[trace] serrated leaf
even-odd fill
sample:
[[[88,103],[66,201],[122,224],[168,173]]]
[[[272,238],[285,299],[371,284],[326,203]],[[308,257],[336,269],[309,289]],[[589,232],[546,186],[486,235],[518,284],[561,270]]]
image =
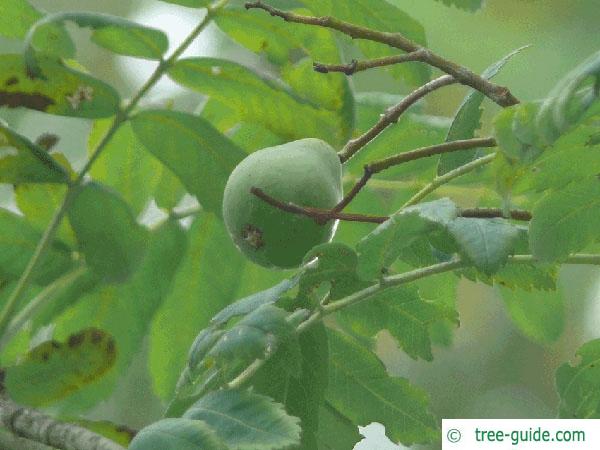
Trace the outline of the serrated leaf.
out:
[[[68,213],[70,223],[76,235],[79,248],[85,256],[87,264],[100,275],[111,281],[123,281],[133,273],[141,261],[146,247],[147,234],[145,229],[138,224],[127,204],[117,195],[98,184],[88,183],[76,194]]]
[[[33,227],[23,218],[5,209],[0,209],[0,278],[17,278],[21,276],[34,252],[43,234]],[[55,241],[51,246],[39,265],[34,277],[34,281],[41,284],[49,283],[67,271],[72,266],[71,251],[68,247],[59,241]]]
[[[112,368],[116,358],[116,348],[114,339],[102,330],[90,328],[70,336],[64,344],[54,341],[48,341],[38,346],[29,352],[23,361],[14,366],[5,369],[5,375],[4,384],[11,398],[21,403],[33,406],[43,406],[61,399],[86,385],[95,381]]]
[[[407,379],[389,376],[380,360],[366,348],[362,347],[350,338],[337,332],[329,331],[330,351],[330,379],[327,398],[331,405],[355,424],[364,426],[372,422],[379,422],[385,426],[387,434],[392,441],[407,445],[432,442],[439,438],[439,432],[436,420],[428,411],[427,396],[422,390],[410,384]]]
[[[207,424],[214,430],[216,435],[231,449],[257,450],[272,450],[285,448],[300,443],[300,428],[298,419],[288,415],[282,405],[265,396],[242,390],[222,390],[207,394],[198,401],[184,414],[184,418],[200,420]]]
[[[51,156],[45,150],[10,128],[4,121],[0,120],[0,183],[18,184],[23,183],[66,183],[69,179],[68,172]]]
[[[449,6],[454,6],[458,8],[474,12],[482,8],[484,0],[436,0],[441,1],[445,4]]]
[[[548,192],[535,206],[532,212],[533,216],[530,226],[530,247],[535,257],[545,262],[563,261],[570,253],[578,251],[599,238],[600,220],[600,178],[593,177],[572,183],[560,190]]]
[[[471,90],[457,110],[454,119],[446,137],[446,142],[457,140],[474,138],[476,131],[480,128],[483,111],[481,107],[485,98],[484,94],[475,90]],[[441,155],[438,166],[437,172],[440,176],[465,164],[475,159],[478,151],[477,149],[458,152],[453,152]],[[523,50],[526,47],[521,47],[490,66],[483,72],[482,77],[486,79],[492,79],[505,65],[511,58]],[[481,4],[483,0],[444,0],[445,3],[453,3],[458,6],[467,6],[467,2],[470,2],[471,7],[477,9]]]
[[[3,12],[0,16],[0,36],[17,39],[22,39],[26,37],[28,31],[33,24],[44,16],[40,11],[33,7],[25,0],[2,0]],[[73,57],[75,53],[75,47],[64,27],[57,24],[52,24],[41,29],[36,35],[33,41],[34,47],[40,51],[46,52],[57,51],[57,56],[66,57]]]
[[[321,108],[296,95],[276,81],[265,79],[249,69],[234,62],[212,58],[186,58],[178,61],[169,71],[169,75],[175,82],[204,94],[228,105],[237,117],[238,121],[258,123],[286,140],[293,140],[309,137],[321,138],[335,145],[341,145],[344,140],[341,118],[336,114]]]
[[[402,251],[419,238],[437,229],[447,226],[449,222],[455,219],[459,210],[453,202],[446,198],[431,202],[423,203],[404,209],[393,215],[386,221],[365,237],[356,245],[359,258],[358,272],[360,277],[366,280],[376,278],[381,275],[381,270],[388,267],[395,261]]]
[[[357,334],[371,338],[386,328],[396,340],[400,346],[411,358],[416,359],[420,358],[429,361],[433,360],[430,332],[432,326],[436,323],[448,320],[456,325],[458,324],[458,315],[454,309],[442,303],[437,303],[423,300],[415,287],[403,286],[384,290],[367,301],[352,306],[338,313],[341,323]]]
[[[548,343],[556,341],[563,332],[565,324],[565,308],[562,296],[559,291],[534,291],[526,292],[522,290],[512,290],[505,288],[501,288],[500,291],[510,316],[512,320],[523,334],[536,341],[542,343]]]
[[[88,28],[92,29],[91,40],[98,45],[117,54],[156,60],[160,60],[169,47],[167,35],[158,29],[152,28],[115,16],[93,12],[63,12],[49,15],[35,23],[28,34],[28,45],[34,40],[38,31],[46,27],[67,22],[72,22],[83,28]],[[27,47],[25,51],[25,57],[27,65],[31,72],[38,74],[37,57],[32,47]],[[58,52],[50,46],[44,50],[53,54]]]
[[[203,208],[221,215],[223,192],[230,173],[246,154],[239,148],[202,118],[181,112],[155,110],[141,112],[132,119],[133,130],[139,139],[150,152],[178,176],[181,181],[191,194],[196,195]]]
[[[226,445],[218,438],[208,425],[201,421],[181,418],[182,419],[164,419],[154,423],[141,430],[133,440],[127,449],[131,450],[227,450]]]
[[[109,85],[90,76],[70,68],[46,56],[39,56],[37,60],[44,78],[31,78],[25,66],[22,56],[15,54],[0,55],[0,106],[6,106],[10,108],[21,107],[63,116],[86,118],[99,118],[112,116],[118,109],[120,100],[116,91]]]
[[[514,249],[520,233],[519,229],[508,221],[503,219],[458,218],[448,224],[448,230],[458,245],[459,253],[467,260],[473,263],[477,269],[489,275],[499,270],[506,262],[510,254],[514,253]]]
[[[560,418],[577,419],[600,419],[600,338],[588,342],[578,349],[576,353],[580,361],[573,365],[566,363],[559,367],[556,373],[556,384],[560,400],[558,413]]]

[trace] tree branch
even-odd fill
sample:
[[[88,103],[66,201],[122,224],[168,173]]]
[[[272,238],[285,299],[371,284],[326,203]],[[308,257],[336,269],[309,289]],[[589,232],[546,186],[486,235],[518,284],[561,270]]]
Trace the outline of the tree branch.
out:
[[[318,62],[313,63],[313,67],[315,71],[321,73],[340,72],[349,76],[359,72],[374,68],[422,60],[425,53],[423,50],[419,50],[405,54],[379,58],[362,61],[353,60],[350,64],[340,64],[336,65],[332,64],[326,64]]]
[[[0,401],[0,421],[5,428],[17,436],[49,446],[63,450],[124,450],[124,448],[116,443],[85,428],[76,425],[58,421],[36,410],[20,406],[3,397]]]
[[[289,202],[284,202],[269,195],[259,188],[252,187],[250,191],[251,193],[270,205],[283,211],[288,213],[306,216],[312,219],[317,223],[322,224],[332,220],[339,220],[353,222],[370,223],[381,224],[388,220],[390,216],[377,216],[339,212],[334,209],[325,209],[302,206]],[[504,217],[504,211],[500,208],[473,208],[471,209],[462,209],[459,213],[459,217],[478,218],[500,218]],[[529,221],[532,217],[530,212],[522,210],[511,210],[510,215],[513,220]]]
[[[425,52],[422,61],[450,75],[461,83],[469,86],[479,91],[501,106],[506,107],[519,103],[518,99],[505,87],[494,84],[466,68],[448,60],[436,54],[405,37],[401,33],[383,32],[359,26],[328,16],[317,17],[300,15],[275,8],[259,0],[245,3],[246,9],[261,9],[274,16],[279,17],[286,21],[291,22],[334,29],[343,33],[355,39],[362,39],[376,42],[400,49],[408,53],[419,51]]]
[[[397,122],[402,114],[411,106],[430,93],[442,87],[453,84],[457,81],[451,76],[445,75],[427,83],[409,94],[397,105],[388,109],[374,126],[362,135],[349,141],[339,153],[340,159],[343,163],[350,159],[354,155],[362,148],[378,136],[389,126]]]

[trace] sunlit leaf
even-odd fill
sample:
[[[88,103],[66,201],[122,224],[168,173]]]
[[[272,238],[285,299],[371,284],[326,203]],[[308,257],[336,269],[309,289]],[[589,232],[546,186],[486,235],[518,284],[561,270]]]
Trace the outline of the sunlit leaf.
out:
[[[200,420],[207,424],[214,430],[216,435],[230,448],[241,448],[249,450],[272,450],[284,448],[299,443],[300,439],[300,427],[297,418],[289,416],[281,404],[276,403],[270,398],[247,391],[241,390],[222,390],[207,394],[199,400],[184,414],[184,418]]]
[[[115,361],[117,349],[113,338],[102,330],[91,328],[72,335],[63,343],[48,341],[36,347],[28,353],[24,360],[16,365],[5,369],[5,375],[4,384],[10,395],[15,401],[32,406],[40,406],[52,403],[95,381],[111,369]]]
[[[39,66],[44,78],[31,78],[26,69],[22,56],[14,54],[0,55],[0,106],[6,106],[11,108],[22,107],[58,115],[74,117],[91,118],[109,117],[117,111],[120,99],[116,91],[109,85],[90,76],[65,66],[58,62],[45,56],[40,56],[38,60]]]
[[[437,0],[439,1],[443,1],[443,3],[450,6],[451,5],[461,9],[464,9],[473,12],[479,10],[484,5],[484,0]]]

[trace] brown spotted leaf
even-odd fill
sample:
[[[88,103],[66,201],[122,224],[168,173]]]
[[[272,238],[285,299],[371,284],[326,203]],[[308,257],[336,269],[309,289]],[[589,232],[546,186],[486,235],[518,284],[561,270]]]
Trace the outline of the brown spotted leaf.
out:
[[[66,342],[47,341],[34,348],[17,364],[5,369],[4,385],[10,397],[19,403],[37,407],[50,404],[65,397],[86,385],[97,380],[112,368],[116,358],[116,351],[114,339],[102,330],[92,328],[88,328],[70,336]]]
[[[88,118],[98,118],[112,116],[116,111],[120,101],[117,92],[109,85],[90,76],[65,66],[51,58],[43,56],[38,57],[39,66],[43,76],[32,78],[26,69],[23,57],[17,54],[0,55],[0,107],[7,107],[12,108],[21,107],[64,116]]]

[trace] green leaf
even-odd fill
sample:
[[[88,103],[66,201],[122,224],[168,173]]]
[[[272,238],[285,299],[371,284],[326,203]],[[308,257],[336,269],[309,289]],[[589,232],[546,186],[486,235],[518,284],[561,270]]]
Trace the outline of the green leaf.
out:
[[[300,443],[300,428],[298,419],[288,415],[282,405],[274,402],[271,398],[242,390],[222,390],[207,394],[198,401],[184,414],[184,418],[200,420],[209,425],[220,439],[230,448],[250,450],[272,450],[285,448]]]
[[[312,10],[315,15],[322,16],[330,16],[359,25],[364,26],[380,31],[397,32],[421,45],[426,46],[425,32],[421,24],[405,12],[384,0],[378,0],[374,2],[370,0],[301,0],[304,4]],[[410,85],[420,85],[429,80],[431,72],[429,66],[422,64],[399,64],[383,68],[393,76],[404,80]],[[400,50],[366,40],[358,40],[357,45],[367,58],[376,58],[394,55],[398,54]]]
[[[86,385],[95,381],[101,377],[113,367],[116,357],[116,349],[114,339],[103,331],[95,328],[89,328],[70,336],[64,344],[54,341],[48,341],[36,347],[28,353],[24,360],[16,365],[5,369],[5,375],[4,384],[11,398],[18,402],[32,406],[43,406],[61,399]]]
[[[239,121],[259,124],[288,141],[309,137],[321,138],[334,145],[341,145],[345,139],[342,118],[330,111],[325,110],[295,94],[278,82],[265,79],[249,69],[236,63],[220,59],[210,58],[190,58],[179,60],[169,71],[169,76],[178,83],[226,104],[233,112]]]
[[[33,74],[38,74],[37,58],[33,49],[30,45],[35,38],[38,30],[66,22],[72,22],[81,27],[90,28],[92,31],[91,40],[98,45],[115,53],[128,56],[138,57],[146,59],[160,60],[169,47],[168,39],[165,33],[157,29],[147,27],[119,17],[99,13],[79,12],[64,12],[49,15],[36,22],[30,30],[26,44],[25,57],[28,67]],[[51,47],[44,49],[54,54],[58,53]]]
[[[448,230],[458,244],[459,252],[465,259],[473,263],[477,269],[489,275],[498,271],[506,262],[510,254],[514,253],[514,247],[520,235],[519,229],[508,221],[503,219],[458,218],[449,223]]]
[[[420,204],[404,209],[393,215],[387,221],[380,225],[372,232],[363,238],[357,245],[357,250],[359,257],[358,274],[365,280],[376,278],[381,275],[382,269],[389,267],[397,258],[403,249],[407,248],[419,238],[441,227],[446,227],[448,223],[455,219],[458,213],[458,209],[454,203],[447,198]]]
[[[0,209],[0,278],[19,278],[25,269],[37,246],[43,234],[35,228],[23,218],[4,209]],[[35,274],[34,281],[38,283],[45,284],[50,282],[66,272],[72,265],[71,252],[69,248],[59,241],[55,241],[41,261]]]
[[[147,238],[146,230],[138,224],[127,204],[117,195],[98,184],[88,183],[77,194],[68,213],[69,220],[77,238],[79,248],[85,256],[87,264],[100,275],[111,281],[123,281],[133,273],[141,261],[145,250]]]
[[[218,438],[208,425],[198,420],[184,419],[163,419],[148,426],[140,431],[133,440],[127,449],[132,450],[227,450],[225,444]]]
[[[120,100],[116,91],[109,85],[90,76],[70,68],[46,56],[38,57],[39,67],[45,78],[31,78],[26,69],[22,56],[14,54],[0,55],[0,106],[7,106],[11,108],[21,107],[64,116],[86,118],[98,118],[112,116],[118,109]]]
[[[454,6],[458,8],[474,12],[482,8],[484,0],[438,0],[449,6]]]
[[[0,183],[9,183],[13,184],[26,183],[66,183],[69,179],[68,172],[53,158],[46,151],[13,130],[4,122],[0,119]]]
[[[491,286],[499,285],[511,289],[521,289],[526,291],[539,290],[556,290],[557,269],[555,265],[550,267],[530,264],[507,264],[490,276],[471,268],[463,269],[460,273],[465,277],[471,280],[485,283]]]
[[[551,191],[536,204],[532,212],[533,216],[530,226],[530,246],[534,255],[542,261],[549,262],[564,260],[569,254],[580,250],[600,237],[600,179],[593,177],[570,184],[559,191]]]
[[[457,110],[453,121],[446,138],[446,142],[457,140],[474,138],[476,131],[480,128],[483,111],[481,107],[485,98],[484,94],[475,90],[471,90]],[[438,166],[438,175],[442,175],[467,163],[475,159],[478,152],[476,149],[458,152],[453,152],[441,155]],[[511,58],[522,51],[525,47],[520,47],[486,69],[481,76],[486,79],[492,79],[505,65]],[[471,2],[476,9],[481,5],[482,0],[465,0]],[[443,0],[447,3],[453,3],[453,0]]]
[[[431,350],[431,328],[434,324],[447,320],[458,325],[458,315],[454,309],[443,304],[423,300],[416,288],[404,286],[384,290],[366,302],[360,303],[341,311],[338,315],[342,323],[354,333],[371,338],[382,330],[387,329],[396,340],[402,349],[413,359],[421,358],[428,361],[434,360]]]
[[[180,184],[176,176],[158,160],[153,155],[149,154],[132,129],[131,122],[125,122],[106,146],[89,172],[94,179],[116,190],[131,207],[135,214],[140,214],[153,196],[170,186],[175,187],[175,192],[179,192]],[[109,119],[95,122],[90,135],[88,144],[90,155],[113,121]],[[179,199],[179,195],[174,196]]]
[[[144,347],[144,340],[148,334],[153,317],[169,294],[176,274],[187,247],[187,237],[177,220],[168,220],[149,232],[147,250],[138,269],[127,282],[119,284],[100,284],[78,295],[72,305],[56,305],[65,312],[53,319],[56,335],[68,335],[75,328],[83,324],[104,329],[114,337],[119,350],[114,370],[99,383],[95,384],[75,395],[63,408],[70,412],[88,408],[111,394],[118,379],[129,367],[133,358],[137,356]],[[52,317],[49,310],[45,317]],[[36,323],[45,324],[40,318]]]
[[[560,397],[559,412],[559,417],[569,419],[600,419],[600,338],[588,342],[578,349],[576,353],[578,360],[576,366],[566,363],[559,367],[556,373],[556,385]]]
[[[326,403],[319,412],[318,450],[327,450],[351,449],[361,440],[361,436],[358,431],[358,427],[340,413],[328,403]]]
[[[511,319],[523,334],[536,341],[542,343],[550,343],[556,341],[561,335],[565,326],[565,308],[562,296],[558,291],[537,291],[526,292],[522,290],[513,290],[502,287],[500,291],[505,303]]]
[[[330,379],[327,398],[331,405],[355,424],[364,426],[372,422],[378,422],[384,425],[391,440],[407,446],[416,443],[428,443],[439,439],[438,423],[428,410],[426,394],[403,378],[389,376],[380,360],[367,349],[359,345],[350,338],[332,330],[329,334],[330,350]]]
[[[25,0],[3,0],[3,13],[0,17],[0,36],[16,39],[22,39],[26,37],[28,31],[43,15],[40,11],[33,7]],[[33,41],[34,47],[40,51],[49,52],[53,49],[57,52],[57,56],[68,57],[73,57],[75,54],[75,47],[64,27],[57,24],[52,24],[41,29],[36,35]]]
[[[135,436],[136,435],[136,431],[124,425],[120,425],[107,421],[96,421],[84,419],[75,419],[71,420],[67,419],[65,421],[76,424],[107,438],[123,446],[127,447]]]
[[[202,118],[179,112],[155,110],[142,112],[132,119],[133,130],[139,139],[150,152],[178,176],[190,193],[196,196],[204,208],[221,215],[223,192],[230,173],[245,156],[244,152]]]

